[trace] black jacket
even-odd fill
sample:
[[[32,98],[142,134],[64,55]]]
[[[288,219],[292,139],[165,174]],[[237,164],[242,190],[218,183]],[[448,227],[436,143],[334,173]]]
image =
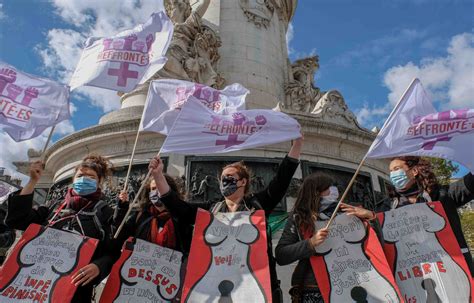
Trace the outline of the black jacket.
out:
[[[99,276],[86,286],[79,286],[73,298],[72,302],[90,302],[92,297],[93,287],[99,283],[109,274],[113,264],[119,257],[120,251],[116,242],[112,240],[111,220],[113,213],[113,209],[105,203],[101,203],[102,207],[97,210],[97,216],[101,225],[99,228],[91,216],[79,215],[85,235],[99,240],[97,248],[92,258],[91,262],[97,265],[100,270]],[[8,210],[5,222],[10,228],[24,230],[32,223],[43,225],[47,225],[54,212],[47,207],[41,206],[36,209],[33,208],[33,194],[25,195],[19,195],[19,190],[8,197]],[[54,228],[61,229],[69,224],[70,220],[65,220],[51,226]],[[73,229],[80,232],[80,226],[76,223],[71,225]],[[92,211],[94,205],[87,209],[83,209],[86,211]]]
[[[142,212],[138,211],[132,211],[131,215],[126,221],[122,230],[118,238],[121,243],[131,236],[151,242],[149,238],[151,225],[151,220],[153,216],[146,208]],[[186,256],[189,252],[192,236],[192,225],[181,223],[179,218],[174,217],[172,218],[175,229],[175,235],[177,247],[173,249],[181,252]],[[113,218],[113,224],[116,230],[121,223],[129,207],[129,203],[120,203],[119,200]]]
[[[265,189],[244,199],[238,210],[241,211],[252,208],[264,210],[266,218],[268,217],[279,202],[285,195],[294,173],[299,165],[299,161],[287,156],[281,161],[276,175]],[[190,203],[180,200],[175,192],[170,192],[162,196],[161,200],[173,216],[184,222],[189,222],[189,224],[194,224],[198,208],[208,210],[212,210],[216,203]],[[272,250],[271,233],[267,232],[267,253],[269,258],[269,262],[272,290],[273,291],[277,288],[279,284],[276,271],[276,265]],[[224,202],[222,209],[218,210],[221,212],[228,212]]]
[[[287,265],[299,260],[299,261],[292,275],[291,284],[293,286],[298,286],[302,287],[307,286],[316,286],[317,284],[310,262],[310,257],[315,255],[315,250],[310,245],[309,240],[305,240],[299,231],[299,229],[295,222],[294,214],[290,213],[281,237],[275,250],[275,254],[276,260],[279,265]]]

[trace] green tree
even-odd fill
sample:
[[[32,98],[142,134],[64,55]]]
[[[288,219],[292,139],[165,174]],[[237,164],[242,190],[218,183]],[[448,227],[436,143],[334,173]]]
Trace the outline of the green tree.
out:
[[[444,159],[438,158],[427,158],[431,163],[434,172],[437,177],[438,181],[441,185],[449,185],[451,179],[453,174],[457,173],[460,169],[452,163],[452,161]]]

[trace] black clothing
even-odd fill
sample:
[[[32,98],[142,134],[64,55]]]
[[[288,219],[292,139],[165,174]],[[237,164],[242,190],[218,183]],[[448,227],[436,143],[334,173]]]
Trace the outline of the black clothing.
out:
[[[474,199],[474,176],[471,172],[464,176],[464,177],[448,186],[435,188],[429,195],[432,201],[440,201],[442,204],[454,234],[458,242],[471,273],[471,276],[474,276],[474,269],[472,256],[466,241],[461,227],[461,223],[457,209],[463,206]],[[392,202],[391,208],[403,207],[405,205],[400,205],[400,198],[395,198]],[[428,201],[420,193],[417,203],[423,203]],[[377,211],[386,211],[390,209],[386,207],[377,209]]]
[[[133,211],[129,218],[126,221],[118,239],[121,243],[131,236],[150,242],[154,242],[149,238],[150,233],[151,223],[153,216],[147,208],[142,211]],[[172,217],[175,232],[176,244],[175,250],[182,252],[185,256],[189,254],[192,236],[192,225],[180,222],[180,218]],[[113,224],[116,230],[121,223],[129,207],[129,203],[117,201],[118,203],[113,216]],[[158,224],[163,224],[166,223],[160,220]]]
[[[317,282],[310,263],[310,257],[315,255],[315,251],[310,245],[309,240],[305,240],[301,234],[295,221],[295,217],[293,213],[290,213],[281,237],[275,250],[275,254],[276,260],[279,265],[287,265],[299,260],[299,261],[292,275],[291,284],[293,286],[297,286],[301,287],[308,286],[316,286]]]
[[[72,302],[87,302],[91,300],[93,287],[99,283],[109,274],[113,264],[119,257],[120,251],[116,242],[112,240],[113,235],[110,222],[113,214],[113,209],[104,202],[99,201],[83,210],[90,212],[96,211],[96,216],[99,222],[95,221],[94,216],[82,214],[78,215],[84,230],[84,235],[99,240],[98,245],[91,260],[100,270],[100,274],[92,282],[85,286],[79,286],[73,298]],[[44,206],[40,206],[36,209],[33,208],[33,194],[25,195],[19,195],[19,190],[8,197],[8,210],[5,222],[9,227],[21,230],[25,230],[30,224],[34,223],[42,225],[47,225],[54,213],[52,210]],[[70,224],[72,229],[81,233],[81,229],[76,220],[70,220],[66,219],[50,226],[59,229],[66,229]],[[96,205],[101,207],[95,207]]]
[[[240,204],[237,211],[242,211],[254,209],[260,209],[264,210],[267,219],[277,204],[283,199],[285,195],[294,173],[299,165],[299,161],[287,156],[281,161],[276,175],[264,190],[245,198]],[[190,224],[194,224],[198,208],[212,211],[216,207],[216,203],[209,202],[201,203],[190,203],[183,201],[178,198],[177,194],[170,190],[170,191],[161,197],[161,200],[173,216],[184,222],[188,222]],[[271,233],[267,231],[267,252],[269,259],[269,264],[272,288],[272,292],[276,293],[279,289],[279,282],[277,277],[275,260],[273,256],[272,250]],[[218,202],[217,208],[219,212],[228,212],[227,207],[225,203]]]

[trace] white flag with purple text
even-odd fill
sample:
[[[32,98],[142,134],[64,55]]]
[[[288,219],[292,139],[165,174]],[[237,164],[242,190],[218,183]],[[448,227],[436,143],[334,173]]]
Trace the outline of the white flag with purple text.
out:
[[[201,103],[195,100],[189,100],[182,108],[161,149],[161,153],[171,152],[181,154],[207,154],[228,152],[283,142],[301,137],[300,126],[296,120],[285,114],[277,111],[260,109],[235,111],[229,114],[217,114]]]
[[[97,87],[124,92],[129,92],[150,78],[164,66],[167,60],[165,55],[173,34],[173,25],[164,10],[163,3],[159,1],[155,4],[160,9],[152,15],[146,23],[138,25],[134,29],[124,31],[112,37],[104,38],[92,37],[87,40],[79,62],[70,82],[71,90],[84,85]]]
[[[201,84],[186,81],[170,79],[152,81],[150,85],[141,121],[140,130],[151,131],[167,135],[177,117],[182,106],[189,100],[198,100],[203,104],[216,113],[221,114],[245,109],[245,100],[246,96],[249,92],[246,88],[239,84],[234,84],[227,86],[222,90],[218,90]]]
[[[69,88],[65,85],[59,84],[51,80],[37,77],[20,71],[14,67],[0,61],[0,121],[1,129],[7,133],[11,138],[17,142],[30,139],[39,135],[47,128],[55,125],[62,121],[70,118],[69,105]]]
[[[385,158],[406,155],[422,156],[443,158],[459,162],[474,172],[474,109],[451,110],[440,112],[436,111],[419,80],[415,79],[410,86],[400,101],[393,110],[371,146],[366,156],[368,158]]]

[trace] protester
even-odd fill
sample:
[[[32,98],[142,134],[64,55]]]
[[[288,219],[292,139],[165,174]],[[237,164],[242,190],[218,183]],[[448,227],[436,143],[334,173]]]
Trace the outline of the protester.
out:
[[[104,181],[111,174],[111,164],[106,158],[96,155],[88,155],[75,169],[72,187],[68,191],[62,206],[55,211],[44,206],[33,208],[33,198],[35,186],[43,173],[44,165],[40,160],[30,164],[30,180],[22,190],[11,194],[8,199],[8,211],[5,221],[9,227],[21,230],[25,230],[30,224],[34,223],[60,229],[70,229],[92,238],[98,239],[99,243],[90,263],[79,270],[72,278],[71,283],[79,286],[71,302],[91,302],[94,284],[96,285],[108,275],[114,262],[118,258],[119,252],[116,245],[112,239],[112,232],[110,223],[114,210],[105,202],[101,187]]]
[[[139,210],[134,210],[126,221],[119,237],[121,243],[131,236],[165,247],[183,252],[185,254],[189,253],[192,234],[192,227],[188,224],[181,224],[177,218],[171,218],[171,215],[162,202],[154,179],[150,178],[147,182],[145,191],[140,200]],[[124,218],[129,206],[129,200],[127,192],[122,191],[119,196],[119,202],[114,214],[114,225],[117,229]],[[181,191],[173,178],[166,174],[164,174],[166,181],[170,187],[177,195],[179,199],[183,199]]]
[[[199,203],[189,203],[180,199],[177,193],[170,188],[163,173],[163,163],[159,157],[155,157],[150,163],[150,168],[153,176],[156,181],[158,191],[161,195],[161,200],[173,216],[182,222],[187,222],[190,224],[194,224],[198,208],[202,208],[210,211],[214,213],[221,212],[231,212],[256,210],[260,209],[264,210],[267,218],[285,195],[293,175],[299,164],[299,158],[303,142],[303,138],[299,138],[293,142],[292,146],[290,151],[280,164],[276,175],[264,190],[254,194],[250,194],[250,172],[243,162],[239,162],[233,163],[224,167],[221,175],[220,190],[226,200],[216,203],[209,202]],[[271,234],[267,232],[267,251],[269,258],[269,262],[271,282],[273,298],[273,302],[282,302],[282,294],[277,277],[275,260],[272,253]]]
[[[447,217],[468,265],[472,276],[474,272],[472,257],[463,233],[460,220],[457,209],[461,207],[474,199],[474,177],[472,173],[469,173],[457,181],[452,183],[448,186],[441,186],[432,170],[431,164],[428,160],[415,156],[401,156],[392,159],[389,166],[390,172],[390,179],[395,189],[391,195],[393,199],[390,208],[393,209],[416,203],[423,203],[433,201],[440,201],[446,213]],[[378,211],[384,211],[389,210],[386,208],[382,208]]]
[[[333,186],[334,180],[327,175],[319,173],[313,173],[305,178],[297,196],[293,210],[289,215],[286,225],[275,251],[276,260],[279,265],[287,265],[296,261],[299,261],[292,275],[290,294],[293,302],[302,303],[310,302],[313,303],[323,303],[322,295],[317,285],[316,279],[310,263],[310,257],[315,255],[315,248],[319,245],[324,242],[328,235],[328,229],[324,228],[315,231],[315,224],[316,220],[328,220],[331,216],[337,205],[339,194],[337,187]],[[340,208],[348,214],[355,215],[362,219],[367,219],[371,220],[375,219],[375,214],[372,212],[359,207],[344,204]]]

